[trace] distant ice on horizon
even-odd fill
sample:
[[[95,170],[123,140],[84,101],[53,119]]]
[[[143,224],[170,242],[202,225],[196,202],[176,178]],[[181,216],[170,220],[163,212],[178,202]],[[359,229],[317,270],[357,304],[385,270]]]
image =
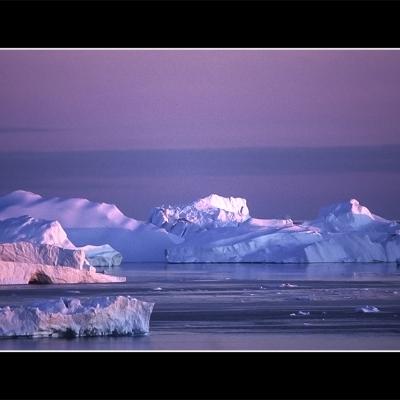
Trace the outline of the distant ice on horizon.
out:
[[[144,262],[148,261],[181,263],[234,262],[297,263],[322,262],[400,262],[400,225],[395,221],[387,220],[372,213],[355,198],[323,208],[315,219],[298,224],[289,219],[262,219],[252,218],[245,199],[232,197],[227,198],[214,194],[180,206],[161,206],[152,210],[148,222],[140,221],[125,216],[114,204],[97,203],[84,199],[45,198],[29,192],[17,191],[0,198],[0,219],[24,215],[55,220],[63,226],[70,240],[80,246],[109,244],[123,255],[124,262]]]

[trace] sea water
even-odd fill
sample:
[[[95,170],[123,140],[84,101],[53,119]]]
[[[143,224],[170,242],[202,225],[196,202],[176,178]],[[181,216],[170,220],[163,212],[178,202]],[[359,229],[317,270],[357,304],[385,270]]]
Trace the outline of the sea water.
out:
[[[400,268],[395,264],[179,264],[137,264],[127,263],[115,268],[98,269],[104,273],[127,276],[127,282],[118,284],[50,285],[16,285],[0,287],[0,306],[26,304],[39,299],[65,297],[87,297],[99,295],[130,295],[142,300],[152,301],[156,304],[152,315],[149,335],[140,337],[108,337],[67,339],[45,338],[41,339],[17,338],[0,340],[0,350],[230,350],[355,349],[400,349]],[[366,304],[379,308],[378,313],[366,314],[355,311]]]

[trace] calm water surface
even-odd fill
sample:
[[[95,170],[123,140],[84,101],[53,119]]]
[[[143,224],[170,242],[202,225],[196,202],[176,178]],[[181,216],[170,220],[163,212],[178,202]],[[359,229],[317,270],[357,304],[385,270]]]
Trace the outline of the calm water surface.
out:
[[[98,268],[106,273],[127,276],[127,282],[122,284],[62,285],[22,285],[0,286],[0,305],[18,305],[45,298],[52,299],[62,296],[71,297],[85,297],[97,295],[130,295],[142,300],[156,302],[151,319],[150,334],[142,337],[112,337],[65,339],[46,338],[40,339],[0,339],[0,349],[6,350],[239,350],[352,349],[356,350],[373,349],[400,349],[400,267],[395,264],[162,264],[123,264],[118,267],[104,269]],[[357,306],[372,305],[379,307],[380,313],[356,313]]]

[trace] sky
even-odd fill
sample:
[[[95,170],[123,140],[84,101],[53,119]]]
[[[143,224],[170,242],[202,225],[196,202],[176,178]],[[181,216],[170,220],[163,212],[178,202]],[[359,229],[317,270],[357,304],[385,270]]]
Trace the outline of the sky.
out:
[[[145,220],[151,208],[158,205],[184,203],[212,193],[247,198],[252,216],[265,218],[290,217],[299,219],[316,217],[320,206],[356,197],[374,212],[389,218],[400,218],[400,51],[331,50],[0,50],[0,195],[16,189],[28,190],[47,196],[85,197],[97,201],[115,202],[126,215]]]

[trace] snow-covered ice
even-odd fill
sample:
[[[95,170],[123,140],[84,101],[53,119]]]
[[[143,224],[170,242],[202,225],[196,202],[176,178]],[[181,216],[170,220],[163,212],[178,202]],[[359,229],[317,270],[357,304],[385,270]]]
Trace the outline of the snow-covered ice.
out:
[[[49,265],[15,262],[0,261],[0,285],[39,283],[46,284],[65,284],[88,283],[110,283],[125,282],[127,278],[123,277],[107,275],[108,274],[97,273],[94,267],[90,267],[89,270],[84,269],[82,270],[74,268],[62,266],[53,266]]]
[[[140,301],[129,296],[116,296],[112,297],[101,297],[82,300],[78,298],[61,298],[57,300],[51,300],[26,306],[12,307],[0,307],[0,336],[65,337],[118,335],[141,335],[149,333],[149,323],[154,303]]]

